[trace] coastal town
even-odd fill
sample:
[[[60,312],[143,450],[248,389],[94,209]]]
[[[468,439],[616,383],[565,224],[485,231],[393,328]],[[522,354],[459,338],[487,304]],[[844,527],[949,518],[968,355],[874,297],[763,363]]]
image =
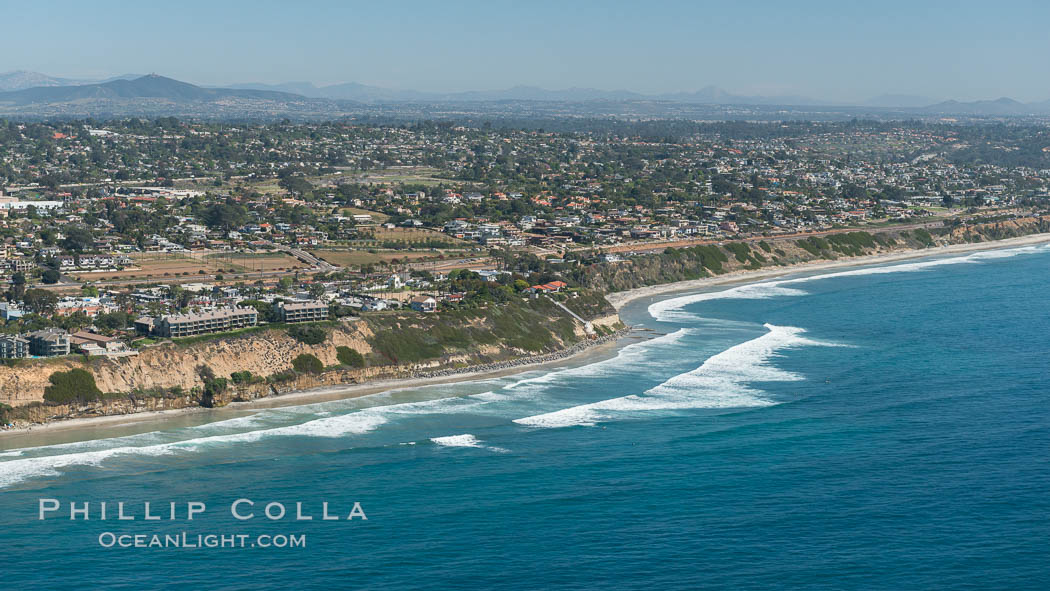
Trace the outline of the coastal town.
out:
[[[247,2],[44,2],[6,2],[0,50],[0,541],[3,585],[13,590],[376,591],[1039,590],[1048,583],[1050,415],[1050,86],[1046,78],[1050,2],[598,2]]]
[[[339,123],[209,124],[166,119],[0,124],[0,221],[4,291],[0,309],[0,358],[12,359],[74,355],[122,357],[159,341],[249,330],[260,326],[318,322],[400,311],[423,314],[478,306],[478,282],[520,298],[577,298],[582,268],[615,264],[669,248],[830,235],[857,229],[928,229],[1036,215],[1047,208],[1050,171],[1038,132],[998,135],[978,127],[886,123],[766,124],[727,123],[708,126],[648,128],[648,133],[506,129],[425,122],[410,126]]]

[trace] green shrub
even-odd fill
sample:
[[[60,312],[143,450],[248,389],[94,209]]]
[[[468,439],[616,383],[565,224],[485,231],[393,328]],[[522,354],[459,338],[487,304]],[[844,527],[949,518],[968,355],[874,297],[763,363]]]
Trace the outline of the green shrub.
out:
[[[345,346],[340,346],[336,348],[338,362],[342,364],[351,367],[360,368],[365,366],[365,361],[363,356],[355,350]]]
[[[103,394],[96,384],[93,376],[89,371],[82,369],[73,369],[66,372],[54,372],[49,378],[51,385],[45,388],[44,395],[44,400],[54,404],[65,404],[75,401],[83,403],[98,400]]]
[[[742,263],[747,263],[749,260],[751,251],[749,246],[747,244],[739,242],[733,242],[725,244],[726,251],[727,250],[734,254],[735,258]]]
[[[292,362],[293,369],[298,373],[320,374],[324,368],[323,363],[315,356],[307,352],[296,357]]]
[[[922,228],[914,230],[914,235],[917,240],[921,243],[926,246],[932,246],[934,242],[933,238],[929,232]]]
[[[253,379],[253,375],[250,371],[244,370],[246,371],[233,372],[229,378],[236,384],[240,384],[251,383]]]
[[[293,325],[288,328],[287,332],[291,337],[304,344],[311,345],[316,345],[322,343],[327,339],[328,333],[323,327],[315,325]]]

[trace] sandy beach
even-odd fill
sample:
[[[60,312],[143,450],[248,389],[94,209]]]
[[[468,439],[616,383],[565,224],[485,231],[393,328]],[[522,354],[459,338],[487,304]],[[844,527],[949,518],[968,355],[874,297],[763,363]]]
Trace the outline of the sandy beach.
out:
[[[306,404],[367,396],[388,391],[506,376],[537,370],[551,370],[570,365],[577,365],[602,358],[616,349],[623,338],[608,341],[553,360],[546,360],[496,369],[469,371],[446,376],[389,379],[359,384],[335,386],[289,393],[247,402],[235,402],[219,410],[200,407],[108,416],[78,418],[0,431],[0,441],[11,441],[27,433],[68,431],[163,421],[173,417],[196,413],[220,413],[224,411],[240,411]],[[630,302],[643,298],[720,286],[765,280],[801,272],[828,271],[852,267],[881,264],[920,258],[1017,247],[1050,242],[1050,233],[980,243],[955,245],[910,251],[865,256],[834,261],[817,261],[754,271],[737,271],[709,278],[644,287],[606,295],[608,300],[618,311]]]
[[[241,411],[316,403],[367,396],[384,392],[435,385],[469,381],[486,378],[490,379],[538,370],[553,370],[568,366],[582,364],[605,357],[615,350],[620,339],[612,339],[556,359],[526,363],[498,369],[467,371],[446,376],[387,379],[357,384],[339,385],[288,393],[245,402],[235,402],[219,409],[196,407],[118,415],[69,419],[0,431],[0,442],[8,442],[30,433],[52,433],[131,425],[140,423],[157,422],[192,414],[219,413],[226,411]]]
[[[951,245],[925,249],[854,257],[833,261],[815,261],[773,268],[750,271],[742,270],[702,279],[649,286],[608,294],[605,298],[618,310],[630,302],[638,299],[666,294],[689,291],[722,285],[727,285],[776,278],[800,272],[807,272],[842,269],[852,267],[890,263],[898,261],[979,251],[1012,248],[1035,244],[1050,243],[1050,232],[981,243]]]

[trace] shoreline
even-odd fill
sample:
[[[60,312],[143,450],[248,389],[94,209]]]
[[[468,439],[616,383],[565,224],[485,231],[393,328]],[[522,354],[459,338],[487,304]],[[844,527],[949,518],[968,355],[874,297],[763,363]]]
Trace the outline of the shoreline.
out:
[[[986,242],[948,245],[929,248],[876,254],[831,261],[824,260],[810,261],[761,270],[739,270],[715,276],[692,280],[647,286],[606,294],[606,299],[618,312],[629,303],[642,298],[695,290],[715,286],[754,282],[791,275],[799,272],[833,270],[845,268],[880,264],[934,256],[1000,249],[1046,243],[1050,243],[1050,232]]]
[[[407,377],[387,378],[369,382],[322,387],[231,403],[221,408],[191,407],[158,411],[65,419],[0,431],[0,442],[21,437],[32,432],[51,433],[84,428],[123,426],[201,413],[272,408],[362,397],[390,391],[469,381],[477,379],[500,377],[549,368],[553,369],[589,354],[597,355],[614,346],[635,329],[630,326],[594,341],[582,341],[563,350],[534,357],[521,357],[505,361],[464,367],[417,372]],[[924,249],[884,253],[831,261],[812,261],[761,270],[740,270],[712,277],[643,287],[607,294],[606,298],[618,313],[628,303],[644,298],[693,291],[710,287],[747,283],[782,277],[801,272],[833,270],[889,263],[933,256],[1002,249],[1050,242],[1050,232],[988,242],[949,245]]]
[[[355,398],[397,390],[470,381],[475,379],[503,377],[548,368],[553,369],[589,355],[597,355],[615,346],[617,342],[629,335],[634,329],[627,327],[611,334],[591,341],[582,341],[562,350],[534,357],[521,357],[504,361],[465,367],[419,372],[408,377],[388,378],[368,382],[323,387],[258,398],[250,401],[234,402],[220,408],[209,408],[198,406],[166,410],[65,419],[19,427],[0,431],[0,442],[33,433],[52,433],[80,429],[117,427],[184,416],[229,410],[248,410],[272,408]]]

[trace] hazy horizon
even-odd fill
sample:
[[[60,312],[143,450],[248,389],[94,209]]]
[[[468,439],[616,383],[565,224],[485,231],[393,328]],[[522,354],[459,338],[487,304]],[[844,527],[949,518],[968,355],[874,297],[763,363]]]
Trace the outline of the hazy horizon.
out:
[[[1040,30],[1050,6],[1026,1],[1000,2],[992,12],[979,2],[927,2],[921,11],[899,0],[880,3],[877,11],[820,0],[806,0],[792,5],[752,1],[730,6],[719,3],[648,2],[644,7],[588,0],[572,3],[463,2],[439,6],[411,0],[401,3],[397,12],[366,4],[358,6],[313,1],[293,7],[275,2],[182,3],[176,12],[153,6],[127,6],[108,0],[88,5],[63,0],[46,7],[20,4],[0,41],[0,71],[27,70],[58,77],[99,79],[130,73],[155,73],[208,87],[252,83],[276,84],[307,81],[317,86],[353,82],[390,89],[430,92],[488,91],[528,85],[548,89],[588,88],[630,91],[648,95],[693,91],[712,86],[737,95],[802,96],[849,104],[884,95],[915,95],[937,100],[988,100],[1005,96],[1026,102],[1050,100],[1042,57],[1050,48],[1050,40]]]

